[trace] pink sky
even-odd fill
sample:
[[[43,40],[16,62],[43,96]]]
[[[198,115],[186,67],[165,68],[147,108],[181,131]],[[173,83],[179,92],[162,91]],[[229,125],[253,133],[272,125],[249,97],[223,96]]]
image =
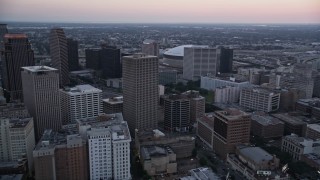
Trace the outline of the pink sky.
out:
[[[152,23],[224,23],[320,23],[320,0],[0,0],[0,21],[61,22],[109,22]]]

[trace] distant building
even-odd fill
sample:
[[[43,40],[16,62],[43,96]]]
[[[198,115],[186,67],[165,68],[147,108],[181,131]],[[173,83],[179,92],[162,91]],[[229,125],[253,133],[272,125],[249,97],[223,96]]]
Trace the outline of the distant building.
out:
[[[102,50],[98,49],[87,49],[85,50],[86,62],[86,68],[95,70],[99,70],[101,68],[100,65],[100,51]]]
[[[130,147],[131,137],[127,123],[123,118],[121,112],[116,114],[102,114],[96,118],[89,118],[77,120],[80,135],[84,138],[88,140],[89,158],[89,165],[90,179],[104,179],[127,180],[131,180],[130,165]]]
[[[284,134],[284,123],[276,118],[270,116],[266,114],[260,113],[262,114],[257,113],[259,114],[253,114],[251,117],[251,130],[252,134],[253,134],[260,137],[264,139],[278,138],[283,136]]]
[[[202,96],[201,96],[199,92],[194,90],[190,90],[183,93],[181,94],[187,96],[190,100],[190,122],[191,124],[195,123],[197,119],[203,116],[204,116],[205,112],[205,98]]]
[[[77,133],[65,131],[55,132],[51,130],[45,130],[42,137],[33,152],[34,163],[35,167],[35,178],[40,180],[49,179],[54,180],[59,179],[82,180],[88,180],[88,171],[87,148],[86,143]]]
[[[123,113],[124,117],[128,122],[129,127],[131,132],[134,133],[136,129],[142,129],[153,128],[151,129],[157,128],[157,111],[159,94],[158,89],[158,58],[154,56],[148,56],[141,54],[135,54],[135,55],[123,57],[123,96],[124,100],[123,109]]]
[[[144,146],[156,145],[163,146],[167,146],[171,147],[176,156],[177,159],[190,157],[192,156],[192,152],[195,147],[195,139],[193,136],[186,134],[164,133],[156,129],[152,130],[153,129],[149,129],[145,130],[141,130],[141,131],[137,130],[135,133],[135,148],[140,152],[141,147]]]
[[[122,78],[116,78],[112,79],[109,79],[105,80],[106,86],[109,87],[113,88],[122,89]]]
[[[4,46],[4,35],[8,33],[7,24],[0,24],[0,51],[3,50]],[[0,55],[0,59],[1,61],[1,57]]]
[[[34,53],[32,49],[31,50],[31,45],[26,34],[6,34],[3,38],[4,43],[4,47],[1,59],[2,59],[2,84],[4,92],[7,102],[12,101],[19,100],[23,101],[21,74],[21,67],[28,66],[32,66],[35,64],[34,59]]]
[[[213,114],[209,113],[211,114],[206,114],[206,115],[202,117],[197,119],[197,126],[196,133],[199,138],[206,144],[211,148],[213,149],[213,145],[214,131],[214,118]]]
[[[201,76],[206,76],[208,75],[215,76],[216,74],[218,60],[217,59],[217,49],[212,48],[196,47],[185,47],[184,51],[183,64],[183,78],[189,80],[195,80],[200,79]]]
[[[223,73],[232,73],[233,57],[233,49],[231,49],[222,47],[220,48],[219,63],[219,68],[218,72]]]
[[[159,146],[153,145],[155,146],[145,146],[141,147],[140,152],[141,162],[144,169],[149,175],[153,176],[155,175],[176,173],[177,172],[177,168],[176,155],[169,146]]]
[[[102,100],[103,102],[103,112],[107,114],[120,113],[124,112],[123,111],[123,97],[121,96],[117,97],[116,97],[104,99]]]
[[[241,90],[240,97],[240,106],[257,111],[270,112],[275,111],[279,109],[280,99],[280,93],[278,93],[271,91],[267,89],[255,87],[256,88],[245,88]]]
[[[159,44],[155,41],[150,39],[146,39],[148,40],[143,41],[142,48],[142,53],[145,53],[143,54],[154,56],[159,57]]]
[[[102,90],[96,88],[92,86],[87,84],[88,85],[78,85],[74,87],[70,88],[61,89],[60,92],[61,104],[62,120],[63,124],[74,123],[78,119],[96,117],[103,111],[102,102]]]
[[[301,155],[306,154],[314,153],[319,154],[320,152],[320,141],[314,141],[310,139],[302,137],[298,137],[300,136],[293,134],[282,137],[282,141],[281,150],[285,152],[287,152],[292,156],[294,160],[301,160]]]
[[[159,70],[159,84],[164,85],[173,84],[177,83],[177,72],[176,70],[160,69]]]
[[[214,92],[214,103],[235,103],[239,101],[239,92],[240,92],[238,88],[233,86],[225,86],[221,87],[217,87]]]
[[[61,28],[52,28],[50,32],[49,42],[50,46],[50,53],[51,57],[52,67],[58,70],[59,74],[59,83],[60,87],[63,87],[69,84],[69,76],[68,55],[68,46],[67,39],[65,35],[64,30]]]
[[[286,112],[290,111],[294,111],[296,106],[296,102],[298,101],[299,97],[302,97],[302,92],[296,89],[288,89],[290,90],[285,89],[281,89],[280,94],[280,101],[279,110],[282,111]]]
[[[73,39],[69,38],[67,39],[68,53],[68,67],[69,71],[75,71],[80,70],[79,63],[78,46],[78,41],[77,41]]]
[[[249,144],[250,134],[250,127],[251,121],[250,116],[246,113],[242,111],[235,109],[227,109],[222,111],[216,111],[214,115],[214,131],[213,146],[216,153],[225,159],[228,153],[235,153],[236,146],[240,144]]]
[[[25,105],[28,110],[30,114],[34,119],[35,129],[35,135],[37,140],[41,139],[43,131],[49,128],[56,131],[60,129],[62,124],[61,115],[61,106],[59,92],[59,77],[58,70],[50,67],[44,66],[31,66],[27,67],[22,67],[22,71],[21,74],[22,78],[23,94]]]
[[[22,160],[20,159],[26,158],[28,161],[29,172],[31,173],[33,169],[33,161],[32,152],[35,146],[35,140],[34,127],[33,118],[29,116],[24,118],[8,117],[2,116],[0,119],[0,139],[1,143],[0,150],[0,162],[17,161]]]

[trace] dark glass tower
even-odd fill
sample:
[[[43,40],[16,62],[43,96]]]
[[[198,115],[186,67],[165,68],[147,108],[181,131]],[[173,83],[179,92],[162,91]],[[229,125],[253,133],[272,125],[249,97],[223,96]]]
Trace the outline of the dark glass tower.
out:
[[[233,49],[229,49],[227,48],[221,47],[220,58],[220,65],[219,72],[222,73],[230,73],[232,72],[233,56]]]
[[[5,34],[4,37],[4,48],[1,59],[2,59],[2,83],[5,96],[8,102],[12,101],[19,100],[23,101],[22,94],[21,70],[21,67],[28,66],[34,66],[34,53],[28,40],[27,35],[23,34]]]
[[[50,45],[50,51],[52,66],[53,67],[59,70],[59,78],[60,84],[59,82],[60,87],[64,87],[65,85],[69,84],[69,75],[68,58],[68,54],[67,39],[64,32],[62,28],[55,28],[51,30],[50,35],[49,41]]]
[[[74,40],[70,38],[67,39],[68,51],[68,63],[69,71],[74,71],[79,70],[79,63],[78,46],[78,41]]]
[[[120,49],[117,48],[112,46],[105,46],[101,48],[100,65],[102,69],[102,76],[105,78],[121,78],[122,76],[122,68],[120,60],[121,55],[120,53]]]

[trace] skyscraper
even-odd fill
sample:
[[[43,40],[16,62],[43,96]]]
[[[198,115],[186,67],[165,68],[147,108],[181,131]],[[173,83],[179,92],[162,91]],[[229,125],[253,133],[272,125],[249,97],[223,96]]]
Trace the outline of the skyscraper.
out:
[[[61,28],[53,28],[55,29],[51,29],[49,41],[50,47],[50,53],[51,57],[52,67],[58,69],[59,71],[59,82],[60,87],[62,87],[68,84],[69,84],[69,80],[68,73],[69,73],[68,66],[68,49],[67,40],[63,29]]]
[[[199,47],[194,46],[196,47],[186,47],[184,48],[183,67],[183,78],[189,80],[195,80],[200,79],[201,76],[205,76],[209,75],[214,76],[216,75],[217,61],[217,50],[213,48]]]
[[[102,76],[105,78],[121,78],[122,76],[122,69],[120,60],[121,56],[120,51],[121,50],[116,47],[112,46],[103,46],[100,53],[101,53],[100,60],[100,66],[102,69]]]
[[[159,44],[154,40],[148,39],[144,41],[143,40],[142,49],[142,53],[143,53],[147,55],[154,56],[158,57],[159,55]]]
[[[21,73],[22,78],[23,94],[25,104],[30,114],[34,119],[36,139],[40,139],[45,129],[50,129],[59,130],[62,124],[61,121],[61,116],[59,90],[59,77],[58,70],[50,67],[44,66],[31,66],[27,67],[22,67],[23,71]]]
[[[87,49],[85,50],[86,60],[86,68],[92,69],[95,70],[99,70],[100,68],[100,49]]]
[[[134,134],[135,128],[140,130],[150,128],[157,128],[157,116],[158,94],[158,58],[154,56],[149,56],[142,54],[136,54],[132,56],[127,56],[123,57],[123,94],[124,102],[123,109],[124,117],[128,122],[129,127],[132,134]]]
[[[79,70],[79,63],[78,46],[78,41],[74,40],[70,38],[67,39],[68,53],[68,67],[69,71],[74,71]]]
[[[7,24],[0,24],[0,52],[4,47],[4,35],[8,33]]]
[[[233,49],[229,49],[227,48],[221,47],[220,51],[219,62],[219,68],[218,72],[223,73],[230,73],[232,72],[233,58]]]
[[[6,34],[4,37],[4,50],[2,56],[2,77],[4,93],[7,100],[8,101],[18,100],[22,100],[22,93],[21,72],[21,67],[26,66],[34,66],[34,54],[30,44],[26,35],[24,34]]]

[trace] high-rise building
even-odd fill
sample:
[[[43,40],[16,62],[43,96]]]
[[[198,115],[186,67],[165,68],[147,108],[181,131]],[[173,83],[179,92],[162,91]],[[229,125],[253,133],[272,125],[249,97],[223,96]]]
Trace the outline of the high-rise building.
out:
[[[102,48],[100,52],[101,56],[100,57],[100,67],[102,71],[102,77],[107,78],[121,78],[122,76],[121,56],[120,49],[116,47],[110,46],[102,46]]]
[[[190,99],[185,96],[181,95],[171,95],[164,98],[164,128],[169,131],[186,132],[189,130],[190,124]]]
[[[67,39],[68,56],[68,70],[71,71],[76,71],[80,69],[79,67],[79,63],[78,46],[78,41],[74,40],[70,38]]]
[[[142,53],[146,54],[147,55],[159,57],[159,45],[155,40],[147,39],[144,42],[143,40],[142,49]]]
[[[61,28],[55,28],[51,29],[49,41],[50,47],[50,51],[52,67],[59,70],[59,83],[60,87],[64,87],[65,85],[69,84],[69,80],[68,59],[68,46],[67,39],[65,35],[64,30]]]
[[[198,47],[185,47],[184,51],[183,64],[183,78],[189,80],[195,80],[200,79],[201,76],[205,76],[209,75],[214,76],[216,75],[217,61],[217,49],[212,48]]]
[[[87,150],[86,141],[82,139],[80,135],[74,132],[65,130],[65,131],[54,132],[50,129],[46,129],[41,139],[38,143],[33,152],[34,163],[35,167],[35,179],[44,180],[57,180],[61,179],[80,180],[88,180],[88,165]]]
[[[128,122],[130,130],[132,133],[137,129],[157,128],[157,111],[159,94],[158,91],[158,58],[154,56],[149,56],[142,54],[136,54],[132,56],[127,56],[123,57],[123,90],[124,106],[123,104],[124,117]]]
[[[45,129],[52,129],[57,130],[61,129],[62,122],[61,121],[61,116],[59,90],[59,77],[58,70],[50,67],[44,66],[31,66],[27,67],[22,67],[23,71],[21,72],[24,100],[26,106],[30,114],[34,119],[36,139],[40,139]]]
[[[219,64],[219,68],[218,72],[223,73],[232,73],[233,57],[233,49],[232,49],[221,47],[220,49]]]
[[[0,140],[1,144],[0,149],[0,162],[13,161],[17,161],[26,157],[28,161],[28,166],[31,173],[33,166],[33,161],[32,152],[35,146],[35,139],[33,119],[32,117],[18,118],[1,116],[0,119]]]
[[[204,97],[200,95],[199,91],[190,90],[185,92],[182,94],[186,96],[189,98],[190,102],[190,122],[191,124],[195,123],[197,119],[203,116],[204,116],[205,112],[205,99]]]
[[[22,100],[22,93],[21,72],[21,67],[26,66],[34,66],[34,53],[28,40],[27,35],[23,34],[6,34],[4,37],[4,50],[2,54],[2,78],[3,84],[4,94],[7,100],[7,101]]]
[[[124,121],[121,113],[116,114],[102,114],[96,118],[90,118],[77,120],[79,129],[80,135],[88,140],[89,158],[89,165],[90,179],[108,179],[123,180],[127,180],[131,179],[130,168],[130,146],[131,138],[128,126],[126,121]]]
[[[242,144],[249,144],[250,134],[250,124],[251,120],[249,115],[244,112],[237,109],[227,109],[222,111],[216,111],[214,115],[214,131],[213,146],[216,153],[222,157],[226,158],[228,153],[235,153],[236,146]]]
[[[256,88],[245,88],[241,90],[240,97],[240,103],[239,103],[242,107],[257,111],[270,112],[275,111],[279,109],[280,99],[280,93],[271,91],[271,90],[266,89],[258,87],[254,87]]]
[[[77,119],[86,118],[96,117],[101,113],[103,109],[102,104],[102,90],[96,88],[90,85],[77,85],[77,86],[70,88],[60,89],[61,106],[62,124],[74,123]]]
[[[100,68],[100,49],[87,49],[85,50],[86,60],[86,68],[95,70],[99,70]]]
[[[8,33],[7,24],[0,24],[0,52],[4,47],[4,35]],[[1,60],[1,56],[0,58]]]

